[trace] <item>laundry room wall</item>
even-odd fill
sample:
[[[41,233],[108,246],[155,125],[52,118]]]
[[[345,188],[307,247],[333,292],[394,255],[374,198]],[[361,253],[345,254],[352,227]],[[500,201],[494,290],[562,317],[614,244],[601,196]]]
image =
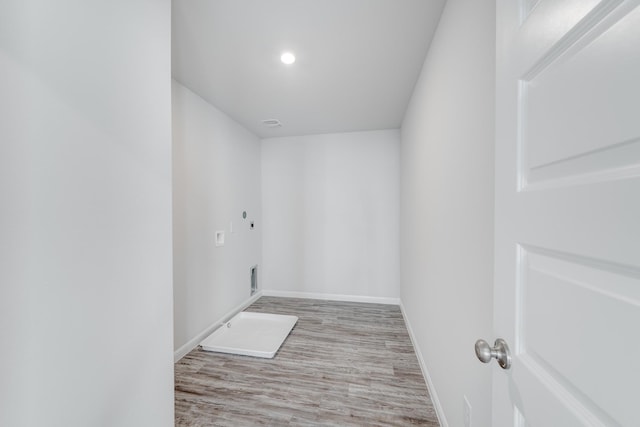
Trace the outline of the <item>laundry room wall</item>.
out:
[[[250,268],[257,263],[259,275],[261,270],[261,239],[263,226],[261,213],[260,180],[261,172],[260,139],[174,79],[173,84],[173,176],[174,318],[174,346],[177,358],[198,344],[222,317],[238,308],[250,299]],[[224,244],[216,243],[216,233],[224,233]]]
[[[383,302],[397,302],[399,295],[399,130],[376,131],[344,133],[264,139],[262,143],[262,177],[264,290],[279,295],[324,297]]]
[[[475,339],[492,340],[494,159],[495,3],[491,0],[448,0],[402,124],[401,172],[401,298],[417,351],[430,377],[433,395],[438,404],[443,426],[464,426],[464,396],[471,405],[471,426],[491,426],[491,366],[482,365],[474,356]]]

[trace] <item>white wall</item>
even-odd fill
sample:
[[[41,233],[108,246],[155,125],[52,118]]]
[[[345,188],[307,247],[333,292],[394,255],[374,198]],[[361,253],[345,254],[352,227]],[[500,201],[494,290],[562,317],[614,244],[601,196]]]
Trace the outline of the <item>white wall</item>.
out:
[[[493,223],[494,59],[494,2],[490,0],[448,0],[402,126],[401,177],[401,299],[445,416],[444,422],[451,426],[463,426],[463,395],[467,396],[472,406],[473,426],[490,426],[491,367],[477,362],[474,353],[474,341],[479,338],[492,339]]]
[[[173,82],[173,95],[174,259],[174,345],[179,355],[199,342],[216,321],[250,298],[250,268],[261,261],[260,152],[260,142],[258,138],[178,82]],[[220,230],[225,232],[224,246],[215,247],[215,233]],[[249,229],[250,220],[257,224],[254,230]],[[247,211],[247,219],[242,218],[242,211]]]
[[[0,247],[0,341],[2,345],[0,383],[0,426],[173,426],[171,184],[170,0],[138,2],[11,0],[0,3]]]
[[[264,289],[270,291],[384,298],[399,298],[399,130],[377,131],[265,139],[262,143],[262,180]]]

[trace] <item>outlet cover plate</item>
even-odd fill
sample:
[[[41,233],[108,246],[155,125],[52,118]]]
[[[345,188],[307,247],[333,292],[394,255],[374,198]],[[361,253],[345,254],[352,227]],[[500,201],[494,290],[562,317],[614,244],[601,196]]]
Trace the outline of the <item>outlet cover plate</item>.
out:
[[[224,231],[216,231],[215,236],[215,247],[224,246],[225,235]]]

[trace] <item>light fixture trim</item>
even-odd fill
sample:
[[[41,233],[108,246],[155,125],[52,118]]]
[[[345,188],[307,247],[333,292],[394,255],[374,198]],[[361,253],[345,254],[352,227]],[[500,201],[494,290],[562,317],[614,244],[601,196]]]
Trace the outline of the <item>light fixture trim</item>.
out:
[[[267,127],[272,128],[281,127],[282,125],[282,123],[277,119],[266,119],[261,122]]]
[[[294,63],[296,59],[295,55],[291,52],[287,51],[288,52],[283,52],[280,58],[282,63],[286,65],[290,65]]]

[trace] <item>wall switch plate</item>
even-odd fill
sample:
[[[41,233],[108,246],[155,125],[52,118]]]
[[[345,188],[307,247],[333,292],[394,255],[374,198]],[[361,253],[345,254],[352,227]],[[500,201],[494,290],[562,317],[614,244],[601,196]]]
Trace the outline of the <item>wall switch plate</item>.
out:
[[[233,222],[230,222],[229,228],[229,232],[232,233],[233,233]]]
[[[466,396],[463,396],[463,404],[464,410],[463,408],[464,420],[464,426],[467,427],[471,427],[471,411],[472,409],[470,404]]]

